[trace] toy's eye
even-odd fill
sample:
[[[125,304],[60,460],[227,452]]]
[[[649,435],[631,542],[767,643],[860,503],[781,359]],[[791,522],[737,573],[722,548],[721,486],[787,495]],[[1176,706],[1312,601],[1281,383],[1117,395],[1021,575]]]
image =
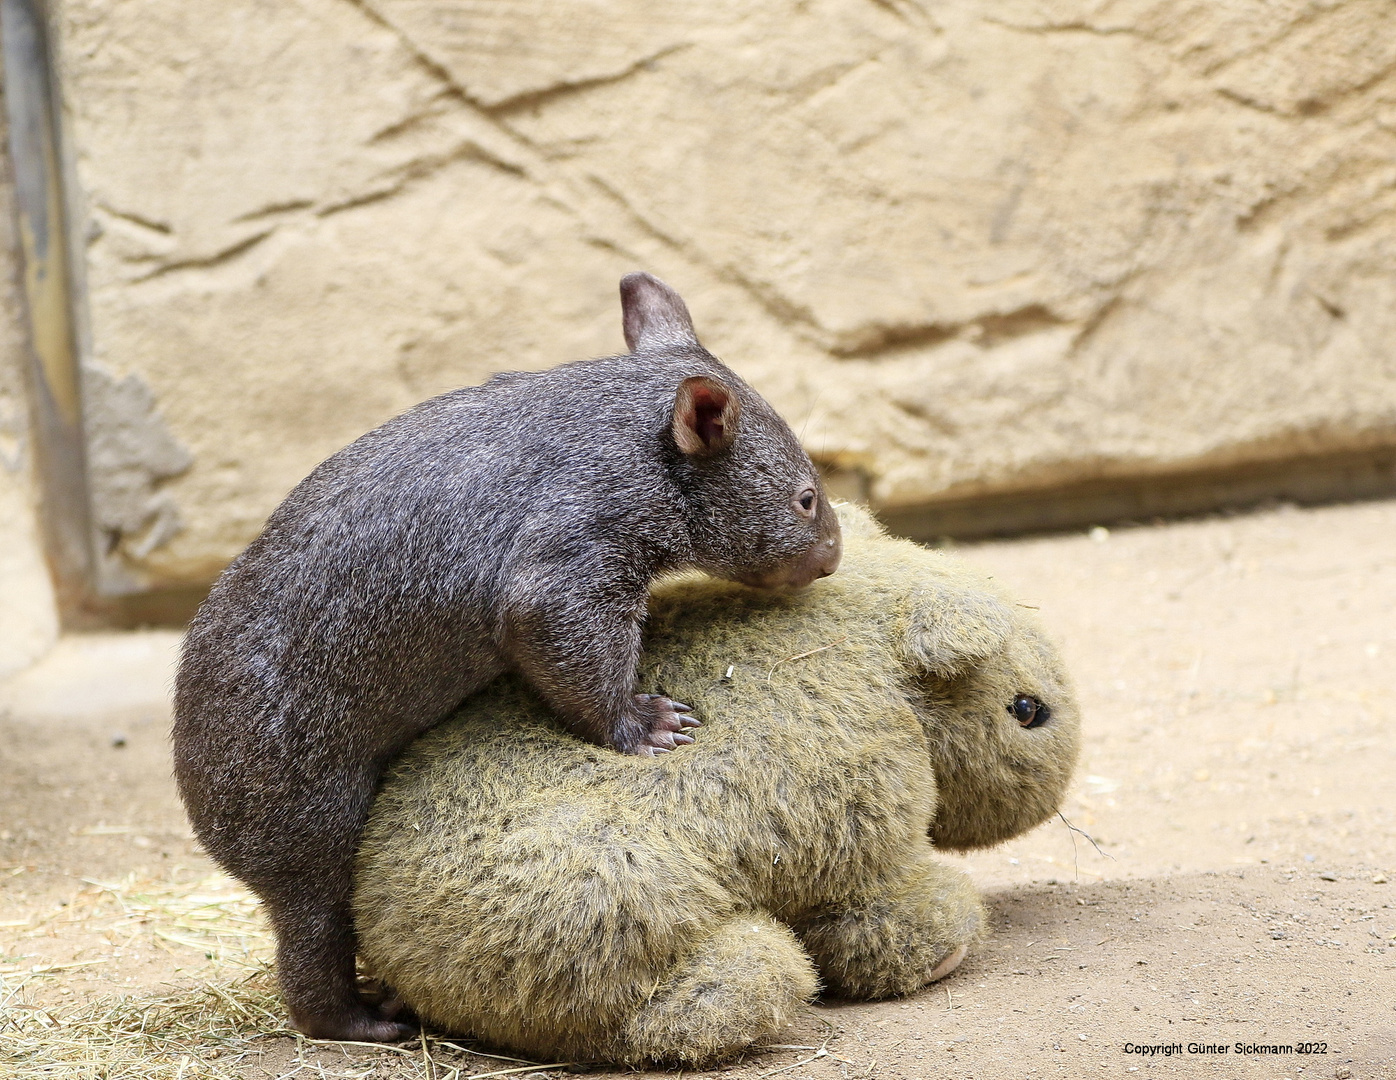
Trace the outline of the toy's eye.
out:
[[[1034,698],[1020,694],[1015,697],[1012,703],[1006,709],[1017,721],[1023,728],[1033,728],[1041,725],[1049,719],[1050,711],[1046,705]]]
[[[797,504],[804,513],[813,513],[817,500],[817,494],[815,490],[811,489],[806,489],[797,498]]]

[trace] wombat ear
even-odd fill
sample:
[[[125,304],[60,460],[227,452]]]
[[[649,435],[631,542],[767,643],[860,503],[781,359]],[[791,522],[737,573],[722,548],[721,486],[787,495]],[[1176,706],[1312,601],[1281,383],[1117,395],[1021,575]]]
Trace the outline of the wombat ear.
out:
[[[931,674],[944,678],[960,677],[1001,649],[1012,630],[1012,614],[1003,602],[986,592],[953,590],[940,586],[928,586],[917,590],[912,599],[912,609],[905,637],[906,651],[911,662]]]
[[[698,456],[712,455],[730,446],[735,438],[741,408],[736,393],[720,380],[706,376],[695,376],[682,380],[675,397],[672,430],[676,444],[683,454]]]
[[[651,274],[638,272],[626,275],[620,282],[624,334],[627,346],[633,354],[641,350],[678,346],[696,346],[698,342],[689,312],[683,300],[673,289]]]

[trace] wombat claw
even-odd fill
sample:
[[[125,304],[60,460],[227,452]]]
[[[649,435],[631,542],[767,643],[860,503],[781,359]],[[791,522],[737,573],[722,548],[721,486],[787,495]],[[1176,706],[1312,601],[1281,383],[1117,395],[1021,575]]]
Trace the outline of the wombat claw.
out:
[[[649,719],[650,730],[646,741],[637,749],[637,753],[653,755],[668,753],[679,746],[694,743],[694,738],[683,729],[701,726],[701,722],[691,715],[692,707],[657,694],[636,694],[635,699]]]

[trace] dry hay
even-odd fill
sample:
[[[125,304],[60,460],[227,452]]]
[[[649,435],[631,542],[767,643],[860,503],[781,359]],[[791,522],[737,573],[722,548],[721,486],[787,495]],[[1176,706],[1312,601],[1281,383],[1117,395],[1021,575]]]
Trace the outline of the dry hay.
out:
[[[236,1077],[244,1074],[240,1067],[250,1055],[261,1054],[253,1041],[280,1030],[279,1005],[272,982],[259,972],[238,981],[180,988],[164,995],[124,995],[105,997],[70,1009],[9,1002],[0,1012],[0,1069],[7,1078],[58,1077],[110,1080],[145,1077]]]
[[[542,1065],[477,1050],[427,1035],[408,1047],[312,1041],[285,1027],[285,1012],[270,967],[272,940],[255,898],[230,877],[220,874],[187,883],[134,878],[114,883],[90,881],[69,902],[46,913],[6,922],[0,933],[0,1079],[125,1080],[268,1077],[385,1078],[448,1080],[551,1072],[566,1065]],[[162,948],[182,959],[196,952],[198,977],[150,991],[100,996],[87,1001],[35,1004],[35,991],[51,991],[53,982],[119,959],[132,946]],[[60,932],[100,943],[80,951],[95,954],[70,963],[26,963],[33,941]]]
[[[231,1052],[230,1066],[240,1060],[232,1047],[254,1035],[282,1028],[272,983],[265,974],[271,941],[254,897],[224,874],[186,883],[131,877],[116,883],[91,881],[66,903],[47,912],[8,922],[0,949],[0,1076],[105,1077],[228,1075],[212,1070],[212,1060]],[[160,948],[182,958],[191,949],[214,978],[205,984],[176,987],[162,994],[107,995],[91,1001],[39,1006],[32,999],[36,992],[50,998],[53,983],[101,965],[116,964],[133,948]],[[72,963],[33,963],[29,950],[58,935],[85,943]],[[221,974],[230,965],[242,971],[233,980]],[[209,1064],[201,1074],[196,1062]]]
[[[297,1076],[358,1080],[374,1077],[431,1080],[515,1076],[566,1068],[566,1064],[542,1065],[480,1052],[446,1040],[422,1036],[417,1044],[402,1046],[324,1042],[307,1039],[284,1027],[282,1005],[269,969],[264,968],[242,978],[174,988],[164,995],[125,995],[98,1000],[70,1011],[33,1006],[7,1007],[0,1015],[0,1076],[13,1080],[62,1077],[66,1080],[144,1080],[148,1078],[241,1080],[250,1076],[282,1079]],[[481,1066],[480,1059],[512,1064],[505,1068]]]
[[[138,940],[171,953],[168,944],[184,946],[216,964],[229,963],[256,966],[271,953],[271,937],[254,896],[232,879],[219,873],[188,883],[138,878],[133,874],[118,883],[104,883],[84,878],[85,887],[67,902],[44,913],[0,924],[0,993],[0,999],[12,992],[16,980],[23,982],[42,974],[111,962]],[[70,964],[24,965],[29,941],[55,936],[59,930],[104,943],[112,948],[95,947],[95,957]]]

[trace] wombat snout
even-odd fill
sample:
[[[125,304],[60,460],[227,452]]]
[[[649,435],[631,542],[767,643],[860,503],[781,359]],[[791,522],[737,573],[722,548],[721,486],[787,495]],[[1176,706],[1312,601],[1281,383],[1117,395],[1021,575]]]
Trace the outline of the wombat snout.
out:
[[[842,536],[837,534],[822,539],[812,547],[806,557],[791,576],[789,587],[801,588],[819,578],[831,576],[836,570],[841,560],[842,550]]]
[[[805,553],[799,560],[780,566],[766,573],[743,575],[737,579],[743,584],[760,589],[783,589],[796,590],[804,588],[816,580],[834,574],[840,562],[842,554],[842,538],[835,523],[832,535],[822,535]]]

